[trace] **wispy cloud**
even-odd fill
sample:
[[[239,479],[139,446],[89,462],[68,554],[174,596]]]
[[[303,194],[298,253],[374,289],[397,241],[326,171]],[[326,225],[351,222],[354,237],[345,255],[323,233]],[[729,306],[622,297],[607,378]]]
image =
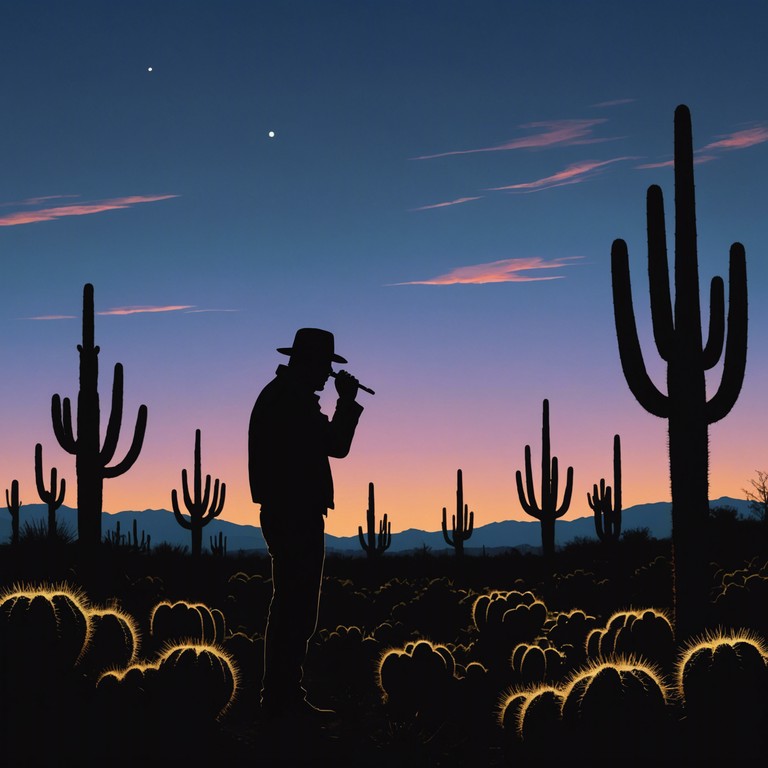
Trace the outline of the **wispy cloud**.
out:
[[[162,306],[139,306],[119,307],[97,312],[95,314],[106,316],[115,315],[120,316],[147,313],[157,313],[181,311],[194,309],[194,305],[164,305]]]
[[[763,143],[768,142],[768,125],[758,124],[753,127],[717,136],[715,140],[694,151],[694,164],[702,164],[719,159],[721,152],[749,148]],[[646,163],[634,166],[638,169],[652,169],[674,167],[674,159],[669,159],[662,161]]]
[[[725,150],[742,149],[754,146],[768,141],[768,126],[761,124],[750,128],[728,134],[718,136],[716,141],[710,143],[701,148],[700,152],[705,152],[715,150]]]
[[[602,161],[583,161],[573,164],[555,174],[537,180],[498,187],[490,188],[491,191],[534,192],[565,185],[579,183],[599,173],[601,168],[610,164],[635,158],[629,157],[620,157]]]
[[[128,208],[138,204],[165,200],[177,197],[179,195],[146,195],[142,196],[129,196],[95,201],[87,203],[79,203],[40,208],[36,210],[27,210],[4,214],[0,214],[0,226],[15,226],[55,220],[66,217],[87,215]],[[15,205],[24,206],[34,205],[56,198],[52,197],[46,198],[38,198],[20,202]]]
[[[28,206],[37,206],[52,200],[70,199],[79,197],[79,195],[53,195],[28,198],[20,201],[6,202],[0,203],[0,208],[12,207],[16,208]]]
[[[555,121],[544,121],[525,124],[518,127],[527,131],[526,135],[508,141],[502,144],[486,147],[451,151],[435,154],[418,156],[412,159],[423,160],[432,159],[449,156],[489,152],[506,151],[518,149],[538,149],[556,146],[567,146],[589,144],[613,140],[609,138],[596,138],[591,135],[595,126],[607,121],[603,118],[598,119],[567,119]]]
[[[624,98],[618,99],[605,101],[590,105],[593,108],[608,108],[627,104],[636,102],[636,98]]]
[[[242,311],[238,309],[217,309],[213,308],[211,309],[191,309],[185,312],[185,314],[202,313],[236,313]]]
[[[224,313],[241,312],[237,309],[197,308],[193,305],[143,305],[139,306],[118,307],[100,311],[96,311],[95,314],[101,316],[125,316],[129,315],[176,312],[180,312],[184,314],[203,313]],[[28,320],[61,320],[78,319],[75,315],[44,315],[24,318]]]
[[[473,196],[469,197],[463,197],[450,201],[427,205],[426,205],[411,209],[413,211],[420,211],[453,206],[476,200],[481,199],[482,196]]]
[[[558,269],[573,265],[570,263],[583,257],[577,256],[548,260],[538,257],[504,259],[497,261],[455,268],[446,274],[425,280],[396,283],[390,285],[435,285],[480,284],[510,282],[526,282],[559,279],[564,275],[548,275],[528,274],[535,271]]]

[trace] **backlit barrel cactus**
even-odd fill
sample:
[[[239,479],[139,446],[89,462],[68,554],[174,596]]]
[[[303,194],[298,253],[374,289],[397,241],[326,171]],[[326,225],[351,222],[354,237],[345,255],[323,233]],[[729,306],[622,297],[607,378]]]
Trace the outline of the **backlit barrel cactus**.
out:
[[[14,586],[0,594],[0,668],[4,677],[2,686],[21,684],[26,687],[51,683],[58,676],[72,669],[81,657],[91,636],[91,626],[88,613],[88,599],[82,591],[67,585],[29,585]]]
[[[97,677],[108,669],[125,668],[137,661],[140,639],[137,622],[132,616],[114,607],[108,608],[90,608],[87,613],[91,626],[91,637],[81,657],[80,667],[83,672]]]
[[[382,654],[378,664],[377,681],[390,714],[395,720],[410,719],[418,714],[427,719],[444,715],[454,695],[456,687],[456,667],[453,655],[446,646],[432,643],[426,640],[409,643],[404,647],[391,649]]]
[[[206,643],[222,643],[226,634],[226,623],[224,615],[219,609],[211,608],[204,603],[182,601],[163,601],[154,606],[150,615],[150,634],[153,642],[156,646],[160,643],[173,640],[187,640]]]
[[[738,750],[740,759],[757,756],[768,747],[766,736],[768,725],[768,647],[764,639],[751,632],[712,633],[701,639],[694,639],[684,650],[679,660],[676,679],[678,692],[683,699],[689,741],[705,755],[724,758]],[[728,734],[727,740],[723,740],[722,734]]]
[[[585,751],[593,758],[606,759],[631,751],[633,759],[645,758],[657,753],[659,743],[664,744],[668,728],[667,689],[661,677],[653,666],[628,659],[617,658],[576,671],[563,689],[562,719],[572,750]]]
[[[605,658],[615,655],[631,655],[643,657],[667,668],[673,659],[675,651],[674,634],[670,619],[661,611],[654,609],[617,611],[609,619],[605,627],[593,629],[588,636],[586,644],[588,654],[592,659]]]

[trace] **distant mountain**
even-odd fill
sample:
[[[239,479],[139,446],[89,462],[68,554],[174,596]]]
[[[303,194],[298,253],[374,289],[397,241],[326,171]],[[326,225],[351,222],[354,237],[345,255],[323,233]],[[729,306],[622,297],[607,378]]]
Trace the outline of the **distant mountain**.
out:
[[[102,533],[114,531],[119,521],[121,534],[130,533],[135,519],[139,537],[144,533],[151,537],[152,547],[164,542],[173,546],[190,546],[191,534],[177,523],[172,512],[165,510],[145,510],[103,514]],[[535,549],[542,545],[539,521],[515,521],[509,520],[476,527],[465,548],[499,551],[506,548]],[[216,518],[203,529],[203,548],[208,551],[210,539],[222,532],[227,540],[227,550],[231,555],[240,551],[266,551],[266,545],[259,526],[242,525]],[[646,527],[654,538],[668,538],[671,534],[671,502],[657,502],[637,505],[624,510],[622,514],[622,531]],[[408,529],[392,535],[391,552],[405,552],[427,548],[434,552],[450,549],[440,531],[429,532],[417,529]],[[557,521],[555,528],[556,546],[562,546],[577,538],[596,539],[593,517]],[[327,534],[326,547],[328,552],[358,555],[364,554],[357,536],[338,537]],[[22,507],[20,513],[21,528],[27,523],[36,525],[47,524],[47,506],[42,504],[29,504]],[[710,507],[733,506],[742,517],[749,517],[749,501],[722,496],[710,502]],[[76,534],[76,510],[62,506],[57,512],[57,521]],[[11,535],[11,518],[7,510],[0,509],[0,541],[7,542]]]

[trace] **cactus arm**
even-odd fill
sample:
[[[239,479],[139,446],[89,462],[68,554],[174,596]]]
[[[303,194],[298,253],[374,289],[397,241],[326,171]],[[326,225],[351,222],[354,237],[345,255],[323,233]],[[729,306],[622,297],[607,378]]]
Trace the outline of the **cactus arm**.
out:
[[[69,398],[64,398],[62,411],[62,401],[59,395],[55,394],[52,398],[52,422],[55,436],[60,445],[67,453],[74,454],[77,452],[77,442],[74,437],[71,414],[71,406]]]
[[[358,526],[358,530],[359,542],[362,549],[367,553],[370,551],[370,548],[364,537],[362,526]]]
[[[447,512],[446,507],[443,507],[442,512],[442,532],[445,540],[448,545],[455,548],[455,543],[449,536],[447,530]],[[455,516],[452,516],[452,528],[455,529]]]
[[[176,521],[186,530],[191,530],[192,525],[182,514],[178,502],[177,490],[173,488],[171,496],[172,502],[172,507]]]
[[[612,244],[611,259],[613,300],[615,321],[621,365],[628,385],[632,393],[638,401],[649,413],[662,418],[669,418],[669,400],[655,385],[648,375],[642,355],[633,308],[629,270],[627,246],[623,240],[618,239]]]
[[[113,478],[122,475],[130,469],[136,461],[138,457],[142,447],[146,429],[147,419],[147,409],[146,405],[140,405],[138,413],[132,443],[126,455],[121,462],[111,467],[104,467],[103,472],[103,478]]]
[[[105,466],[113,459],[116,450],[120,434],[123,411],[123,399],[124,387],[123,366],[119,363],[115,363],[111,402],[111,409],[104,441],[102,448],[99,453],[101,462]]]
[[[465,527],[464,536],[465,540],[470,538],[473,532],[474,518],[474,512],[469,510],[469,523],[468,528],[466,524],[467,505],[465,505],[464,520],[465,518]]]
[[[710,314],[708,336],[707,342],[702,354],[702,363],[704,370],[710,370],[718,363],[722,354],[725,335],[724,283],[721,277],[713,277],[710,286]]]
[[[573,467],[568,467],[566,475],[566,483],[562,503],[555,513],[556,518],[562,517],[569,508],[571,502],[573,487]],[[553,496],[553,507],[556,503],[556,496]]]
[[[226,487],[225,483],[221,483],[217,478],[214,483],[213,497],[208,507],[208,495],[206,491],[205,503],[200,507],[201,511],[200,520],[202,525],[204,526],[220,514],[223,509],[225,496]],[[206,490],[208,490],[210,483],[210,476],[207,476]],[[221,494],[219,499],[219,490],[221,490]]]
[[[729,279],[729,303],[723,372],[720,386],[706,406],[707,423],[712,424],[725,417],[736,402],[742,386],[746,365],[748,316],[746,262],[744,247],[739,243],[734,243],[730,250]]]
[[[525,452],[525,465],[527,496],[523,487],[522,474],[518,469],[516,473],[516,481],[519,500],[524,511],[529,515],[540,520],[540,511],[536,502],[531,461],[531,452],[530,445],[526,445],[524,450]]]
[[[188,474],[186,469],[182,469],[182,488],[184,504],[186,508],[192,517],[195,517],[196,505],[190,493],[188,478]]]
[[[673,341],[674,335],[673,314],[669,281],[669,269],[666,244],[666,232],[662,190],[656,184],[648,188],[646,200],[648,244],[648,268],[652,323],[655,342],[659,353],[663,360],[668,361],[673,353]]]

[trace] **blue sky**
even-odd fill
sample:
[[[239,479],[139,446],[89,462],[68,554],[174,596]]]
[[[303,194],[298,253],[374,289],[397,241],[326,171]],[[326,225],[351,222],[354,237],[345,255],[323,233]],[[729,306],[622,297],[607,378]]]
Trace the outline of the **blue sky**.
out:
[[[0,34],[5,116],[1,125],[0,232],[7,282],[0,314],[6,369],[0,388],[5,425],[0,438],[0,486],[18,477],[24,502],[36,502],[31,462],[36,441],[74,487],[74,462],[56,444],[49,421],[51,394],[75,396],[82,284],[95,284],[105,409],[115,361],[125,364],[125,450],[138,404],[150,407],[144,452],[130,473],[105,485],[105,509],[168,507],[182,467],[191,467],[195,428],[202,428],[204,468],[229,484],[224,518],[255,522],[245,471],[245,432],[253,400],[281,360],[274,348],[289,345],[298,326],[332,329],[351,370],[378,393],[359,396],[366,408],[350,458],[335,464],[338,504],[328,530],[347,536],[363,521],[369,480],[395,528],[439,528],[440,508],[452,505],[459,466],[477,523],[523,517],[513,485],[526,442],[539,449],[542,399],[550,399],[553,450],[576,475],[571,517],[587,514],[586,491],[610,470],[612,434],[622,434],[626,505],[668,498],[665,424],[644,412],[629,393],[619,365],[611,303],[609,253],[614,237],[627,240],[644,349],[652,372],[664,380],[648,330],[644,198],[648,184],[661,184],[672,228],[672,116],[678,103],[688,104],[693,115],[702,293],[713,274],[727,275],[727,249],[735,239],[746,245],[750,294],[750,350],[743,394],[729,418],[712,428],[712,495],[738,495],[755,469],[766,467],[765,363],[759,340],[765,324],[766,173],[768,162],[768,108],[763,94],[768,68],[763,48],[768,8],[759,2],[245,2],[32,2],[7,4]]]

